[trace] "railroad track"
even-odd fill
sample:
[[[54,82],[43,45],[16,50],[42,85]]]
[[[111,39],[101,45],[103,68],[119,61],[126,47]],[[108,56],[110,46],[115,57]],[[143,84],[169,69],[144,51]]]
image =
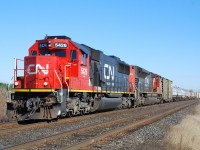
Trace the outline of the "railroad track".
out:
[[[16,122],[7,122],[3,123],[0,123],[0,130],[10,128],[17,126],[18,126],[18,123]]]
[[[182,106],[178,107],[166,107],[165,109],[161,108],[160,110],[153,110],[153,111],[140,114],[137,118],[130,117],[113,120],[99,124],[95,124],[90,126],[74,130],[61,133],[54,135],[52,135],[48,137],[42,138],[24,143],[23,143],[16,145],[9,146],[6,148],[11,149],[26,149],[32,147],[32,149],[36,148],[39,145],[45,149],[44,145],[59,145],[59,142],[63,141],[63,138],[65,144],[61,147],[56,147],[59,149],[83,149],[87,146],[93,144],[93,145],[97,143],[97,141],[103,141],[105,142],[107,138],[118,135],[118,136],[124,134],[129,131],[131,130],[135,130],[143,126],[154,122],[163,118],[164,117],[191,105],[197,103],[195,100],[193,103],[187,104],[183,103]],[[76,141],[77,137],[79,142],[71,142],[70,144],[69,140],[72,141]],[[103,130],[105,131],[103,132],[99,132]],[[52,142],[52,141],[56,141],[57,142]],[[34,146],[37,145],[36,147]]]
[[[80,121],[97,117],[103,117],[101,116],[107,117],[120,113],[125,113],[123,114],[130,113],[131,110],[134,114],[135,111],[139,111],[143,109],[150,108],[148,107],[153,107],[156,105],[150,105],[152,106],[142,107],[132,109],[128,110],[130,109],[119,110],[111,111],[100,113],[90,114],[83,116],[78,116],[70,118],[64,118],[58,121],[59,122],[54,122],[48,123],[45,121],[41,122],[37,122],[27,123],[19,124],[16,122],[10,122],[0,125],[0,136],[4,136],[9,134],[14,133],[21,131],[22,132],[27,131],[33,129],[41,128],[50,127],[58,125],[66,124],[69,123],[76,122]],[[162,107],[164,105],[162,104],[158,106]]]
[[[106,116],[112,115],[116,113],[120,113],[117,111],[112,111],[110,112],[106,112],[98,114],[90,114],[83,116],[79,116],[71,118],[65,118],[58,121],[60,122],[54,122],[48,123],[47,121],[39,122],[35,122],[29,123],[19,124],[16,122],[1,123],[0,126],[0,134],[1,136],[5,135],[19,131],[26,131],[31,129],[40,128],[49,127],[54,126],[58,124],[63,124],[73,122],[79,121],[90,118],[94,117],[99,116],[99,117],[104,115],[104,116],[108,115]],[[127,111],[128,110],[121,110],[123,113]]]

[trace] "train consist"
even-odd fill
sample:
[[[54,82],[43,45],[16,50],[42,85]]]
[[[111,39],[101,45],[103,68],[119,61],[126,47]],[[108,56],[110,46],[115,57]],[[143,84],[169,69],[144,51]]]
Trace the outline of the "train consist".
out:
[[[105,55],[102,51],[94,49],[86,45],[77,43],[73,41],[68,37],[64,36],[46,36],[46,38],[42,40],[37,40],[29,49],[28,55],[22,60],[16,59],[16,67],[14,70],[14,87],[11,99],[7,104],[7,113],[8,117],[20,120],[33,119],[51,119],[61,117],[68,117],[76,115],[82,115],[87,113],[110,109],[135,107],[138,106],[158,103],[169,102],[178,97],[173,96],[172,81],[157,74],[148,71],[138,66],[128,64],[118,58],[119,57]],[[24,61],[24,68],[20,69],[18,66],[19,61]],[[20,71],[24,72],[22,76],[18,75]]]

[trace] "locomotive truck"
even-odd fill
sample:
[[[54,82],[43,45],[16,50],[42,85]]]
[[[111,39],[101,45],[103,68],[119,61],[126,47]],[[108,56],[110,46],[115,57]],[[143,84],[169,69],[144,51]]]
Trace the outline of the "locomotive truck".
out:
[[[160,103],[172,100],[172,81],[169,80],[157,74],[148,71],[138,66],[127,64],[118,57],[105,55],[102,51],[95,49],[83,44],[76,43],[66,36],[46,36],[45,39],[37,40],[29,49],[28,56],[25,56],[24,60],[16,59],[16,63],[14,71],[14,87],[11,95],[11,99],[7,104],[7,114],[9,118],[20,120],[35,119],[52,119],[62,117],[70,117],[76,115],[82,115],[93,112],[111,109],[136,107],[137,106],[149,104]],[[24,68],[20,69],[18,65],[19,61],[24,61]],[[20,71],[22,71],[23,75],[18,75]]]

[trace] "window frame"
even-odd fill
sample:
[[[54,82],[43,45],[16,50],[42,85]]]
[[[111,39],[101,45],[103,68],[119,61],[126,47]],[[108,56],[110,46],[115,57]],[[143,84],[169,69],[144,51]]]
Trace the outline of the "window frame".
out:
[[[77,59],[77,51],[73,49],[71,50],[70,51],[70,62],[75,62]],[[75,54],[75,57],[73,57],[74,55],[73,54]],[[74,53],[74,52],[75,52],[76,53]]]
[[[88,55],[86,53],[82,52],[82,59],[81,57],[82,61],[81,60],[82,64],[80,65],[85,66],[87,66],[87,59]]]
[[[66,50],[60,49],[58,50],[56,50],[52,53],[54,53],[54,56],[62,58],[66,58],[67,57],[67,53]],[[62,55],[58,55],[59,51],[60,52],[64,52],[64,56],[62,53],[59,53]]]

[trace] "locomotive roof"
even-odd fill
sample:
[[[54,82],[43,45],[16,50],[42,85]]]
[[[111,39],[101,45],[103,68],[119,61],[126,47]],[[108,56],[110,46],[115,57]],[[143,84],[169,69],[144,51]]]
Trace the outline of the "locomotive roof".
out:
[[[144,73],[148,74],[151,73],[147,70],[141,67],[137,66],[134,67],[136,67],[141,71]]]
[[[78,48],[87,54],[91,54],[92,52],[90,51],[98,51],[98,52],[103,54],[103,55],[114,59],[118,61],[116,62],[129,66],[129,64],[128,64],[120,59],[120,58],[113,55],[109,55],[111,56],[105,54],[101,51],[100,50],[96,50],[86,45],[77,43],[73,41],[72,41]]]
[[[90,54],[90,49],[89,48],[85,46],[80,44],[73,41],[72,41],[77,47],[85,53],[88,54]]]
[[[63,35],[59,36],[46,36],[45,39],[70,39],[71,41],[71,38]]]
[[[130,66],[129,64],[124,61],[122,61],[119,57],[112,55],[108,56],[111,57],[117,60],[119,63]]]

